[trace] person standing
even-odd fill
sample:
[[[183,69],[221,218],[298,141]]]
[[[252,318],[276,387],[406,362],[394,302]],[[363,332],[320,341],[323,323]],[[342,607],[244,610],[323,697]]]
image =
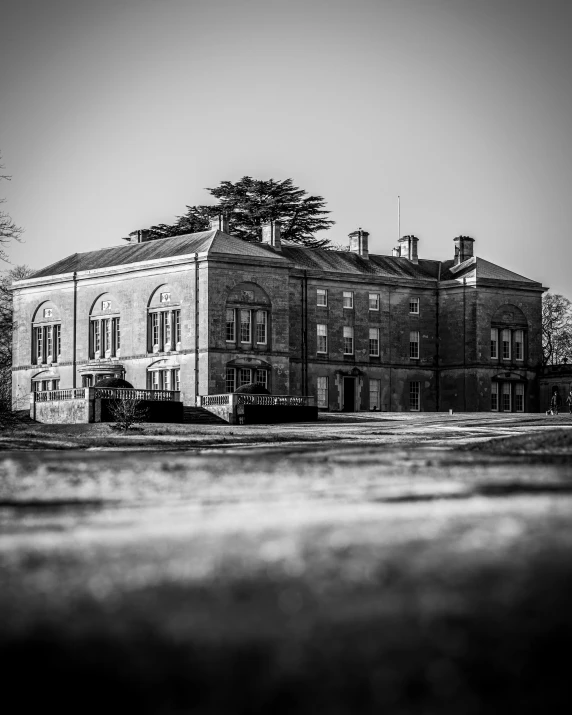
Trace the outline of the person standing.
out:
[[[554,390],[552,394],[550,406],[550,410],[551,414],[558,415],[558,411],[560,406],[560,396],[557,390]]]

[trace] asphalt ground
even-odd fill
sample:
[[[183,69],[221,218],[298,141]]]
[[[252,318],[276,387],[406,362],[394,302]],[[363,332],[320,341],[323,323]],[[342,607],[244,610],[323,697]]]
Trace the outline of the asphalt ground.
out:
[[[109,430],[37,429],[2,436],[0,462],[0,653],[5,701],[16,703],[15,711],[178,713],[489,713],[563,711],[569,699],[568,673],[572,618],[569,605],[572,582],[572,477],[568,416],[440,415],[330,416],[316,425],[205,428],[161,434],[159,427],[123,439]],[[505,454],[488,448],[496,439],[515,445]]]

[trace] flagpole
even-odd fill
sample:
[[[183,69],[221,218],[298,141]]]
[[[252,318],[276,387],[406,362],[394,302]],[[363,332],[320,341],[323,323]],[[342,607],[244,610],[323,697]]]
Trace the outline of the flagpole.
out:
[[[400,229],[400,197],[398,194],[397,208],[397,212],[398,230],[398,240],[399,240],[401,236]]]

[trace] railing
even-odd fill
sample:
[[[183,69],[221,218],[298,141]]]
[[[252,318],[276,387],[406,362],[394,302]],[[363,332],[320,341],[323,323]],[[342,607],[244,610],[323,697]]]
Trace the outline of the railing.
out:
[[[47,391],[41,391],[33,392],[33,398],[35,402],[44,402],[81,399],[86,399],[88,395],[88,388],[72,388],[68,389],[64,389]]]
[[[93,390],[95,399],[119,399],[149,401],[180,401],[180,391],[153,390],[146,390],[126,388],[100,387],[95,387]]]
[[[236,393],[226,393],[228,394],[208,395],[200,396],[199,402],[200,406],[206,408],[218,406],[229,406],[230,411],[239,405],[285,406],[313,406],[315,403],[315,396],[269,395]]]

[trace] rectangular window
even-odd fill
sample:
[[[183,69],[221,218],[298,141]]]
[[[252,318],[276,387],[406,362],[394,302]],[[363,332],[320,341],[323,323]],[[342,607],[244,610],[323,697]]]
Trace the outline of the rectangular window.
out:
[[[317,292],[317,304],[318,306],[327,307],[327,289],[319,289],[318,287]]]
[[[491,382],[491,411],[498,411],[498,382]]]
[[[369,402],[370,410],[375,411],[380,411],[380,379],[369,379]]]
[[[498,330],[492,327],[491,332],[491,359],[498,359]]]
[[[502,410],[506,412],[511,412],[511,384],[505,381],[502,385]]]
[[[53,334],[52,325],[46,327],[46,351],[48,358],[53,359]]]
[[[346,309],[353,309],[353,292],[349,291],[344,291],[343,294],[343,308]]]
[[[268,371],[264,369],[257,369],[255,373],[255,382],[262,385],[266,388],[268,388]]]
[[[96,320],[92,322],[93,328],[93,346],[95,354],[101,352],[101,340],[100,321]]]
[[[374,311],[379,311],[380,296],[379,293],[369,293],[369,310]]]
[[[171,389],[171,370],[163,370],[162,373],[162,389],[165,390],[170,391]]]
[[[409,343],[410,347],[410,359],[419,359],[419,331],[410,331],[410,339]]]
[[[112,351],[112,330],[111,319],[104,319],[105,341],[105,345],[104,349],[106,353]]]
[[[58,358],[61,354],[61,324],[60,326],[59,324],[55,326],[55,339],[56,351],[56,355]]]
[[[369,328],[369,356],[379,356],[379,328]]]
[[[511,360],[511,333],[510,329],[502,329],[502,356],[503,360]]]
[[[349,355],[354,355],[354,334],[353,327],[349,326],[343,326],[344,354]]]
[[[118,354],[121,346],[120,320],[121,318],[113,318],[113,341],[114,349],[113,347],[114,354]]]
[[[251,342],[251,310],[240,310],[240,318],[241,322],[240,327],[240,336],[241,342],[247,343]]]
[[[166,312],[161,313],[161,318],[162,328],[164,347],[164,351],[170,351],[172,348],[171,337],[172,339],[171,327],[171,313],[168,311],[164,311]]]
[[[327,353],[328,348],[327,341],[327,325],[318,324],[317,327],[317,353]]]
[[[35,361],[38,365],[44,362],[43,357],[43,328],[39,327],[34,329],[35,335],[35,341],[34,339],[35,346],[34,350],[35,354]]]
[[[420,312],[420,307],[419,298],[410,298],[409,305],[409,310],[410,314],[414,314],[418,315]]]
[[[241,368],[238,370],[239,376],[239,387],[251,383],[251,372],[250,368]]]
[[[524,383],[515,383],[515,412],[524,412]]]
[[[151,373],[151,389],[157,390],[161,389],[160,386],[160,371],[156,370]]]
[[[176,391],[180,391],[181,387],[180,382],[180,369],[177,369],[173,370],[173,389]]]
[[[180,310],[174,310],[173,313],[174,337],[175,349],[179,349],[177,347],[181,342],[181,319]]]
[[[159,349],[160,341],[160,330],[159,313],[151,313],[152,335],[152,342],[153,346]]]
[[[420,382],[418,381],[408,383],[410,387],[409,393],[410,411],[420,411]]]
[[[225,385],[225,390],[227,393],[231,393],[235,391],[235,368],[226,368]]]
[[[226,309],[226,342],[235,342],[235,309]]]
[[[267,311],[258,310],[256,317],[256,340],[257,344],[267,344]]]
[[[329,404],[328,391],[328,377],[317,377],[317,406],[323,408],[328,408]]]
[[[524,356],[523,346],[524,336],[523,330],[516,330],[514,334],[514,341],[515,359],[518,361],[522,361]]]

